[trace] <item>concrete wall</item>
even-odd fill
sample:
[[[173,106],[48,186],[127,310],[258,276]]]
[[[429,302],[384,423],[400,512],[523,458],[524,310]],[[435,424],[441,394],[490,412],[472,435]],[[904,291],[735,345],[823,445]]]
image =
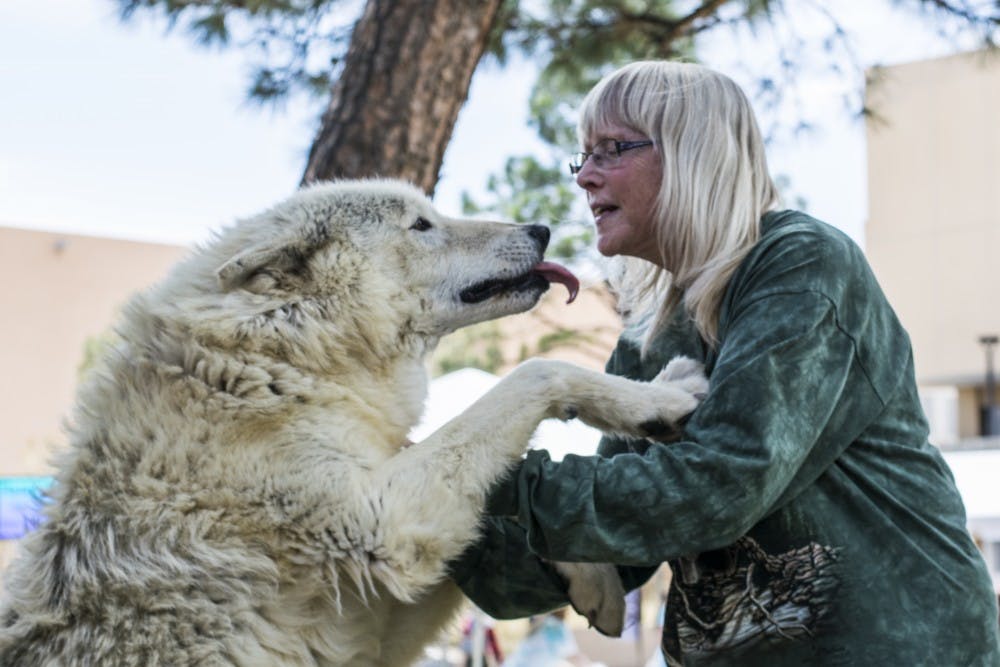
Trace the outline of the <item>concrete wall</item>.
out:
[[[132,293],[157,281],[186,251],[181,247],[0,227],[0,301],[4,320],[0,332],[0,367],[3,371],[0,394],[3,416],[0,432],[0,476],[46,473],[51,452],[66,441],[62,426],[70,414],[86,342],[108,333],[118,310]]]
[[[868,104],[877,116],[867,122],[869,217],[866,228],[866,251],[882,285],[912,339],[918,382],[927,385],[943,384],[967,387],[982,384],[985,372],[985,355],[978,336],[1000,333],[1000,58],[974,53],[884,68],[869,73],[874,82],[867,87]],[[962,435],[970,435],[969,405],[962,405]],[[962,400],[978,400],[972,393]]]

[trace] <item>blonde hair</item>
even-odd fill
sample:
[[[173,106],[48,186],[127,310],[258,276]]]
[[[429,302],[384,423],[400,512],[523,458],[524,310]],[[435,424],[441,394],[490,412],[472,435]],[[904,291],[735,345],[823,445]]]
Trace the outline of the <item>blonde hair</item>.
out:
[[[764,143],[749,101],[736,83],[720,73],[695,64],[665,61],[641,61],[626,66],[604,77],[584,98],[577,132],[582,146],[592,142],[604,128],[612,124],[624,125],[654,140],[663,166],[654,230],[661,258],[660,266],[634,258],[622,258],[612,282],[620,298],[629,329],[643,341],[644,348],[668,321],[675,308],[682,303],[703,338],[713,347],[717,342],[719,312],[725,289],[737,266],[758,239],[760,216],[777,205],[780,197],[767,169]]]

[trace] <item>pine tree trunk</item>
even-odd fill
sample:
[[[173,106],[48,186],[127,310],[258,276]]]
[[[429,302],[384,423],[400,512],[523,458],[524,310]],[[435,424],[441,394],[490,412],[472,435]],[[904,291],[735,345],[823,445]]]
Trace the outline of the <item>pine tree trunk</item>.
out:
[[[445,152],[459,112],[466,99],[473,73],[483,54],[502,0],[369,0],[353,32],[341,77],[333,85],[330,103],[312,147],[301,183],[333,178],[394,177],[409,180],[429,194],[433,194]]]

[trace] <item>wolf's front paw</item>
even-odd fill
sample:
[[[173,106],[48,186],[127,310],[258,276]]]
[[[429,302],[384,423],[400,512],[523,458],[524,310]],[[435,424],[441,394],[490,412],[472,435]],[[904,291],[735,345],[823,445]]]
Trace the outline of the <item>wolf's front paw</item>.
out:
[[[671,359],[668,363],[652,381],[654,383],[666,383],[690,393],[699,402],[707,395],[709,384],[708,379],[704,373],[704,368],[702,364],[688,357],[678,356]]]
[[[651,391],[663,393],[658,403],[659,413],[655,418],[642,422],[640,428],[645,436],[661,440],[669,440],[679,435],[678,421],[694,410],[707,394],[709,386],[702,364],[687,357],[679,356],[672,359],[650,383]]]
[[[575,611],[588,619],[590,625],[603,634],[615,637],[620,636],[624,625],[625,601],[625,592],[616,568],[611,564],[553,562],[557,570],[567,581],[569,586],[568,595]]]
[[[697,377],[704,377],[704,369],[701,363],[689,357],[681,355],[674,357],[667,363],[656,377],[655,380],[660,381],[677,381],[694,376]]]

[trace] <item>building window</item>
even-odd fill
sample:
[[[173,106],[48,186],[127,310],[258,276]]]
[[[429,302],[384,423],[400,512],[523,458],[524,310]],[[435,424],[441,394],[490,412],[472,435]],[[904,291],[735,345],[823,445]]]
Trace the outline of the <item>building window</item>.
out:
[[[30,531],[43,521],[41,510],[45,500],[44,492],[52,485],[52,477],[8,477],[0,479],[0,540],[18,539]]]

